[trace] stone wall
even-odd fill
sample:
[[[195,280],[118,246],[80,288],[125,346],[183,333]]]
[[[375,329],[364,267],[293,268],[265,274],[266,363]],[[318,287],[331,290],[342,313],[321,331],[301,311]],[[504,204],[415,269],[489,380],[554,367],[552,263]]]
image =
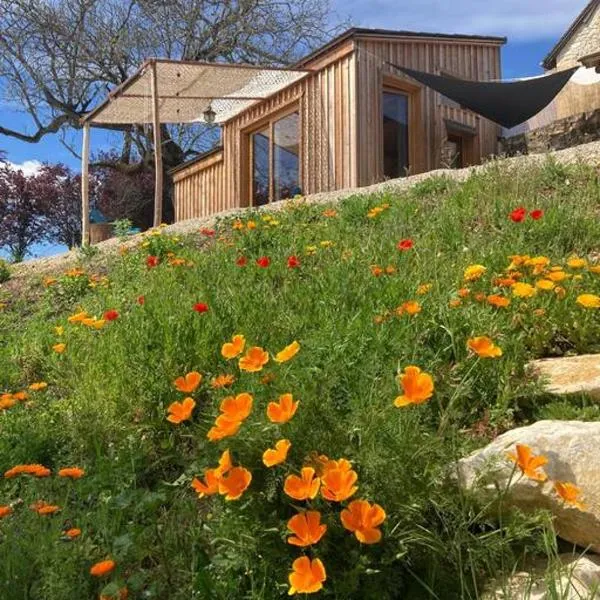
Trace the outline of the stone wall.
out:
[[[600,51],[600,7],[597,7],[595,11],[588,20],[579,27],[575,34],[559,54],[557,58],[557,69],[562,70],[578,64],[578,60],[582,57]]]
[[[544,127],[508,138],[502,138],[500,142],[500,151],[502,155],[513,156],[520,154],[536,154],[554,150],[559,150],[595,141],[600,140],[600,109],[565,118],[554,122]]]

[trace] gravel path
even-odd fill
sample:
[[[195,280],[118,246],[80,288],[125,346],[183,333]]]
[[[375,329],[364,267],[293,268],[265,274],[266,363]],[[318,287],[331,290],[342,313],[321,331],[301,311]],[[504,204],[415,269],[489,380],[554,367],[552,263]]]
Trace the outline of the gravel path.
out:
[[[541,164],[551,155],[557,162],[564,164],[579,162],[600,166],[600,141],[545,154],[536,154],[503,159],[496,159],[483,165],[459,169],[441,169],[400,179],[391,180],[366,187],[315,194],[305,197],[306,201],[312,203],[325,203],[338,201],[351,195],[364,195],[382,192],[401,192],[428,178],[444,175],[458,181],[466,180],[472,173],[487,169],[492,164],[499,162],[507,168],[514,166],[524,167]],[[13,268],[13,280],[60,271],[80,262],[80,255],[76,250],[62,254],[23,262]],[[222,212],[209,217],[178,222],[167,227],[166,232],[183,234],[197,231],[203,227],[212,227],[218,217],[243,213],[249,209],[239,208]],[[100,243],[96,246],[101,253],[115,253],[122,244],[119,240],[113,239]],[[287,205],[285,200],[265,207],[268,211],[279,210]],[[134,245],[139,241],[140,235],[129,238],[126,245]]]

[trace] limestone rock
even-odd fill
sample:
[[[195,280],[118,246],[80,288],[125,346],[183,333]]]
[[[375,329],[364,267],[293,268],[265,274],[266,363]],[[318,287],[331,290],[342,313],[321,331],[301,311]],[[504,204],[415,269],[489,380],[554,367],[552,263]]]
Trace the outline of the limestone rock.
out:
[[[483,600],[553,600],[558,597],[562,600],[578,600],[600,598],[600,556],[596,555],[576,556],[569,554],[559,555],[559,564],[549,572],[547,566],[539,563],[533,566],[526,572],[518,572],[500,584],[494,584],[494,589],[483,596]]]
[[[600,400],[600,353],[576,356],[536,360],[529,363],[528,369],[542,380],[546,391],[553,394],[564,394],[585,393]]]
[[[556,530],[559,536],[574,544],[600,552],[600,422],[558,421],[548,420],[512,430],[500,436],[487,446],[460,460],[457,465],[459,484],[465,489],[471,490],[487,502],[498,496],[498,490],[507,490],[505,500],[508,504],[524,510],[547,509],[552,513]],[[545,455],[549,463],[543,468],[549,479],[542,483],[534,481],[523,475],[506,456],[507,452],[514,450],[517,443],[529,446],[534,455]],[[581,509],[567,505],[556,493],[553,485],[554,481],[573,483],[581,489],[581,499],[585,506]]]

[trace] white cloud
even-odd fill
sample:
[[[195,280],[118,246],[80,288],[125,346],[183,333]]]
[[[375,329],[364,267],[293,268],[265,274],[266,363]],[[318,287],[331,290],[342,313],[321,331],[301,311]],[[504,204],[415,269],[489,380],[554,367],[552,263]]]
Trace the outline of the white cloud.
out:
[[[558,39],[566,30],[570,24],[586,5],[588,0],[372,0],[333,0],[335,9],[341,14],[348,14],[358,26],[393,29],[436,32],[507,36],[510,41],[530,41]]]
[[[7,160],[7,165],[11,168],[15,170],[21,170],[25,176],[30,176],[36,174],[42,166],[41,162],[37,160],[27,160],[20,163],[14,163]]]

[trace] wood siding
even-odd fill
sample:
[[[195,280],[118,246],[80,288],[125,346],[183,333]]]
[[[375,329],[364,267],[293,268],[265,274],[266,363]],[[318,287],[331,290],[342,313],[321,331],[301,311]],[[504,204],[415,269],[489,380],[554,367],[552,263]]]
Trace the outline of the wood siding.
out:
[[[382,89],[385,77],[394,77],[401,81],[410,79],[384,63],[389,62],[417,70],[438,74],[445,73],[466,79],[481,80],[500,79],[500,45],[491,43],[442,40],[431,38],[400,40],[396,38],[388,39],[359,38],[356,42],[358,95],[357,100],[359,185],[364,186],[383,180],[382,105]],[[413,129],[417,128],[421,147],[410,173],[433,170],[442,166],[442,151],[446,138],[445,119],[449,118],[476,128],[476,138],[474,146],[477,150],[474,162],[480,162],[484,157],[496,153],[499,127],[493,123],[468,111],[455,107],[436,92],[421,85],[421,90],[415,97],[420,104],[420,123],[412,123]]]

